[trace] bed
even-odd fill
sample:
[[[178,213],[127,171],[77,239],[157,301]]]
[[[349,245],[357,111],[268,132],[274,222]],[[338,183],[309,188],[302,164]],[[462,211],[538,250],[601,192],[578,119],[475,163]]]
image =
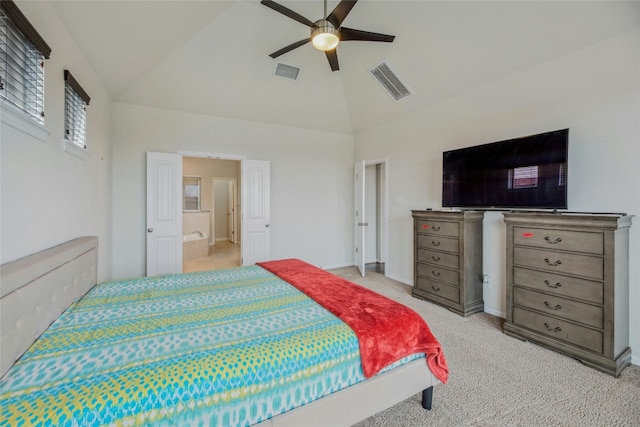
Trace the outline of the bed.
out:
[[[342,299],[356,301],[359,286],[298,260],[281,260],[235,269],[97,283],[97,237],[83,237],[1,266],[1,425],[102,425],[292,425],[350,425],[422,391],[423,407],[430,410],[433,386],[446,381],[448,371],[441,347],[431,335],[426,324],[404,336],[410,345],[402,349],[392,334],[370,333],[366,324],[379,323],[387,330],[382,318],[392,319],[406,308],[364,289],[360,315],[354,316],[355,308],[342,305]]]

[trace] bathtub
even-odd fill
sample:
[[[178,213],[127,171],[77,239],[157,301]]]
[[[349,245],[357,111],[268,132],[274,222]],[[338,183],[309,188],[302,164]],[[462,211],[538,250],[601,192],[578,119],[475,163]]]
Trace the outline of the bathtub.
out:
[[[208,235],[199,231],[194,232],[183,235],[183,262],[186,262],[201,258],[207,257],[209,253]]]

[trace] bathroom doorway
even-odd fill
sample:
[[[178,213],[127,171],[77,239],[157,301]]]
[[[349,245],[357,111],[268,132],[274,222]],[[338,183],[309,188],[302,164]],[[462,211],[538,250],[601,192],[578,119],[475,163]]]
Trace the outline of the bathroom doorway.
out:
[[[189,182],[199,182],[199,189],[183,187],[183,197],[190,196],[190,207],[199,206],[198,213],[192,210],[183,210],[183,272],[190,272],[225,269],[241,266],[241,234],[240,230],[241,214],[239,182],[241,177],[241,162],[237,160],[183,156],[183,176],[189,177]],[[202,235],[206,235],[206,250],[200,251],[197,239],[203,239]],[[198,215],[207,217],[206,224],[197,221]],[[197,205],[193,200],[195,194],[198,198]],[[224,190],[219,186],[224,183]]]

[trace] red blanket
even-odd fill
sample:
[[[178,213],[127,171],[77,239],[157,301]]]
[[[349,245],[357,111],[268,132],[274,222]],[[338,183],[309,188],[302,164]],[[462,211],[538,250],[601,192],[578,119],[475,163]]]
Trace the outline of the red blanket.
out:
[[[286,281],[310,297],[349,325],[358,338],[363,370],[365,377],[371,377],[390,364],[406,356],[417,353],[425,353],[428,365],[431,371],[442,383],[446,383],[448,375],[448,367],[441,346],[424,321],[415,311],[382,295],[297,259],[285,259],[257,264]]]

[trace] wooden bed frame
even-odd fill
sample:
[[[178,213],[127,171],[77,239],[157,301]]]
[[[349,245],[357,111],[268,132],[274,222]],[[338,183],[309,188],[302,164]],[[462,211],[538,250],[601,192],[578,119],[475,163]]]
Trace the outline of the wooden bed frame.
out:
[[[0,266],[0,330],[1,334],[0,349],[0,375],[1,377],[59,315],[97,283],[98,238],[94,236],[85,236]],[[431,373],[423,359],[418,359],[308,404],[262,422],[261,426],[335,425],[350,425],[392,406],[422,391],[422,406],[426,409],[431,409],[433,386],[440,383]]]

